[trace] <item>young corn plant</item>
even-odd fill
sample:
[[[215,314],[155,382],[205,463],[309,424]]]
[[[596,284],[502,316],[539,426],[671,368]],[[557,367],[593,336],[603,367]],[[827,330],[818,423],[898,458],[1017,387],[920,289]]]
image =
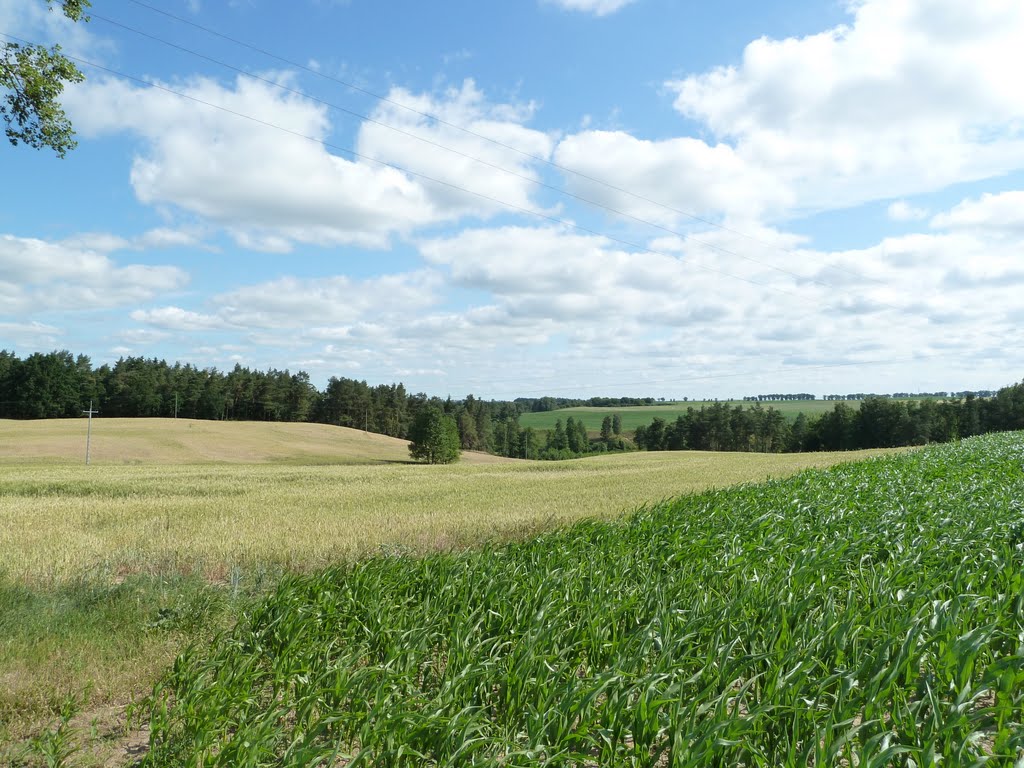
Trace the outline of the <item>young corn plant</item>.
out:
[[[31,739],[28,749],[29,754],[49,768],[64,768],[70,765],[74,755],[83,749],[83,734],[70,723],[77,716],[89,694],[82,695],[72,694],[65,697],[60,706],[58,722],[55,726],[44,731]]]
[[[404,555],[378,557],[287,580],[231,631],[180,656],[153,696],[148,766],[737,766],[850,766],[1013,765],[1024,759],[1024,554],[1020,543],[1024,489],[1024,434],[1003,434],[759,484],[685,497],[642,509],[624,521],[584,523],[519,544],[417,558]]]

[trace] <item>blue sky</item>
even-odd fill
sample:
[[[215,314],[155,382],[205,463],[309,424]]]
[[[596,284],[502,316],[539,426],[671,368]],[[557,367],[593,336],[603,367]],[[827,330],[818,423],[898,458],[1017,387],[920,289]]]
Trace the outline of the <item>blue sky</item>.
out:
[[[304,369],[319,386],[331,375],[405,384],[416,392],[501,398],[536,394],[725,397],[768,392],[923,391],[988,388],[1022,379],[1024,186],[1024,10],[1016,0],[889,0],[690,3],[666,0],[536,0],[418,3],[150,0],[95,0],[90,24],[70,25],[38,0],[0,0],[0,32],[51,44],[132,79],[83,65],[88,80],[64,93],[80,146],[64,160],[23,147],[0,146],[0,346],[22,353],[62,348],[87,354],[97,363],[140,354],[210,366]]]

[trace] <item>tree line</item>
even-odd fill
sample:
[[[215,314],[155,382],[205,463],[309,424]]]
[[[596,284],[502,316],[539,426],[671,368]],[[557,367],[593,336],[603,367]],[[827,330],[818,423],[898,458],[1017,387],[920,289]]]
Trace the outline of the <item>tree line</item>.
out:
[[[833,394],[826,395],[822,399],[828,401],[860,401],[872,398],[917,399],[961,399],[969,396],[988,398],[996,395],[996,390],[974,390],[970,391],[949,392],[945,391],[916,393],[900,392],[889,394],[865,393]]]
[[[807,400],[811,401],[816,400],[816,395],[807,393],[791,393],[789,394],[762,394],[751,396],[745,396],[742,400],[750,402],[777,401],[800,401]]]
[[[47,353],[34,353],[22,359],[10,351],[0,349],[0,418],[21,419],[77,417],[91,403],[100,410],[100,417],[173,417],[213,420],[311,422],[345,426],[408,440],[418,415],[428,410],[454,421],[461,449],[494,452],[516,458],[538,453],[541,442],[532,431],[520,429],[517,419],[527,408],[514,402],[484,401],[470,395],[462,401],[409,393],[401,382],[371,386],[366,381],[332,376],[322,391],[314,387],[307,372],[271,369],[260,372],[237,364],[229,372],[144,357],[122,357],[112,365],[93,366],[89,357],[64,350]],[[439,429],[434,421],[424,428]]]
[[[574,407],[620,407],[647,406],[656,404],[659,400],[653,397],[593,397],[586,399],[565,398],[545,396],[538,398],[518,398],[513,401],[523,412],[545,412]]]
[[[648,450],[688,450],[788,452],[849,450],[906,446],[949,441],[997,431],[1024,430],[1024,382],[994,391],[988,399],[969,393],[961,399],[894,400],[886,397],[867,397],[856,409],[840,401],[831,411],[810,417],[800,413],[791,425],[780,412],[773,408],[733,406],[718,403],[698,409],[690,408],[671,423],[656,417],[650,425],[638,427],[633,438],[638,448]]]
[[[617,450],[629,447],[625,442],[608,440],[591,447],[582,423],[571,425],[571,435],[557,434],[521,427],[517,420],[522,413],[546,409],[561,402],[633,405],[654,403],[654,398],[593,398],[585,402],[551,398],[522,398],[515,401],[485,401],[469,395],[462,401],[409,393],[402,383],[374,385],[344,377],[331,377],[323,389],[318,391],[305,371],[256,370],[237,364],[228,372],[153,358],[124,356],[111,365],[93,366],[89,357],[64,350],[45,353],[34,353],[22,359],[12,352],[0,349],[0,419],[76,418],[91,402],[103,417],[173,417],[213,420],[308,422],[345,426],[403,439],[413,439],[417,417],[429,410],[432,417],[423,419],[422,430],[439,436],[442,416],[454,423],[460,450],[476,450],[517,458],[564,458],[599,450]],[[446,421],[443,426],[446,445],[451,434]]]
[[[402,383],[374,385],[343,377],[331,377],[322,391],[314,387],[307,372],[271,369],[260,372],[237,364],[228,372],[145,357],[123,357],[113,364],[94,367],[88,357],[63,350],[20,357],[0,349],[0,418],[62,418],[79,416],[90,401],[106,417],[177,417],[202,419],[315,422],[350,427],[409,440],[417,418],[428,409],[435,420],[426,426],[438,432],[437,414],[451,420],[455,430],[444,424],[446,442],[457,433],[459,450],[477,450],[517,458],[560,459],[600,452],[630,450],[811,451],[882,447],[940,442],[998,430],[1024,429],[1024,384],[1010,386],[980,398],[970,391],[962,397],[913,401],[868,395],[856,409],[839,402],[832,411],[810,418],[801,413],[792,424],[773,407],[714,404],[690,408],[670,424],[660,417],[637,429],[632,441],[622,433],[620,416],[608,415],[598,437],[591,437],[582,421],[569,417],[549,431],[522,427],[518,420],[522,413],[547,409],[555,403],[632,406],[654,402],[654,398],[592,398],[586,401],[557,398],[522,398],[512,401],[485,401],[470,395],[459,401],[409,393]]]
[[[832,401],[858,401],[870,398],[917,399],[932,399],[963,398],[970,394],[979,397],[993,397],[997,392],[993,390],[974,390],[957,392],[943,391],[914,393],[906,392],[898,392],[889,394],[867,393],[830,394],[823,396],[821,400]],[[743,400],[748,402],[816,400],[818,396],[808,393],[787,393],[783,394],[762,394],[744,397]]]

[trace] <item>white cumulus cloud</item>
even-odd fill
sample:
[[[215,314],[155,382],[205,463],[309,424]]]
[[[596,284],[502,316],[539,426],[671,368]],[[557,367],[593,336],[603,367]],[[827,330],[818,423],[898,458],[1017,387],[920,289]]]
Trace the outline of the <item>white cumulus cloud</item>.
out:
[[[50,310],[72,311],[110,308],[133,304],[184,287],[188,282],[188,274],[178,267],[137,264],[119,264],[103,253],[36,239],[2,235],[0,239],[0,315],[19,315]]]
[[[959,0],[859,0],[849,3],[850,22],[814,35],[783,39],[761,38],[747,44],[738,63],[665,81],[678,113],[693,121],[707,138],[684,137],[650,140],[624,132],[585,131],[564,137],[554,152],[559,164],[618,186],[618,191],[570,174],[565,177],[572,190],[660,223],[684,223],[687,217],[627,194],[625,190],[699,216],[775,220],[872,201],[932,192],[956,183],[981,180],[1024,168],[1024,84],[1016,73],[1024,70],[1024,4],[1011,0],[966,3]]]
[[[273,252],[287,252],[294,244],[384,246],[392,234],[404,234],[425,225],[455,221],[464,216],[488,217],[504,209],[496,203],[367,159],[347,159],[342,152],[323,143],[331,141],[332,127],[327,107],[261,81],[241,76],[228,86],[206,77],[166,85],[190,99],[162,90],[102,79],[68,89],[66,102],[78,130],[87,137],[125,131],[140,136],[144,144],[132,163],[131,181],[138,199],[154,206],[170,205],[225,228],[242,247]],[[366,157],[396,165],[521,207],[531,207],[533,162],[514,152],[384,103],[374,114],[378,120],[510,170],[518,176],[484,165],[372,123],[364,123],[358,136],[358,151]],[[545,157],[551,152],[551,140],[543,133],[524,127],[530,108],[489,103],[470,81],[435,98],[394,90],[393,97],[422,111],[433,113],[523,151]],[[275,75],[290,88],[296,85],[290,75]],[[220,105],[236,115],[198,102]]]
[[[1024,191],[1016,190],[995,194],[987,193],[976,199],[966,199],[950,210],[934,217],[931,222],[933,227],[944,229],[979,229],[991,232],[1020,234],[1024,233]]]
[[[392,89],[371,116],[374,121],[361,123],[357,147],[361,154],[416,171],[439,182],[418,179],[434,208],[448,216],[481,215],[504,212],[508,208],[503,203],[532,210],[536,181],[540,180],[538,166],[551,155],[554,139],[547,134],[526,126],[536,107],[532,104],[491,104],[471,79],[457,87],[451,87],[438,96],[412,93],[402,88]],[[458,188],[468,189],[479,194],[467,194]]]
[[[630,4],[636,0],[545,0],[566,10],[589,13],[599,16],[603,16],[611,14]]]
[[[927,209],[920,207],[914,206],[904,200],[899,200],[890,204],[887,210],[888,217],[892,220],[898,222],[919,221],[927,218],[929,214]]]

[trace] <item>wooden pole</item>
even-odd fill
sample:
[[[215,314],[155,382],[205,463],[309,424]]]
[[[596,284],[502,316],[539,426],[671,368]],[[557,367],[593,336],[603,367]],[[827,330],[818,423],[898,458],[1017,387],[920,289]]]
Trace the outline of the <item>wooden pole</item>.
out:
[[[91,423],[93,414],[100,412],[93,409],[93,401],[90,399],[89,409],[82,412],[88,416],[87,440],[86,455],[86,465],[90,465],[91,439]]]

